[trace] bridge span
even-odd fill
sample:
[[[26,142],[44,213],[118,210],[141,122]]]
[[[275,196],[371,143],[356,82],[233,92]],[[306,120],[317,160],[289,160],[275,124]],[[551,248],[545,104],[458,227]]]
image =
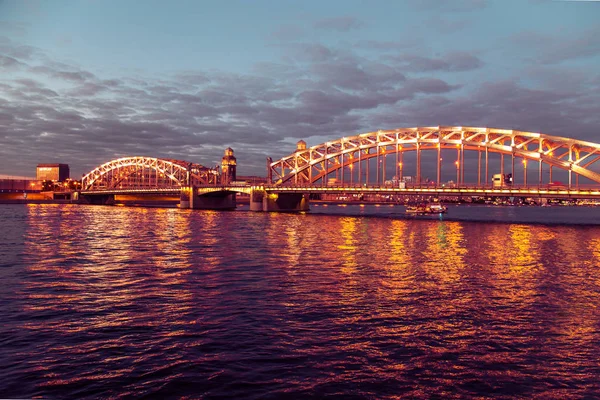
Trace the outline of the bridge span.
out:
[[[236,208],[236,193],[250,194],[251,209],[269,211],[308,210],[309,196],[323,194],[388,194],[412,196],[458,197],[473,196],[500,197],[529,197],[543,199],[600,199],[600,144],[538,133],[503,129],[454,126],[436,126],[382,130],[345,137],[309,147],[300,140],[294,152],[278,160],[267,159],[267,177],[265,185],[251,185],[236,181],[236,160],[230,147],[226,150],[221,165],[212,168],[185,161],[137,156],[112,160],[94,169],[83,177],[81,196],[91,202],[105,203],[115,196],[127,194],[180,196],[180,207],[222,209]],[[494,185],[491,179],[493,175],[506,177],[506,184]],[[557,176],[564,177],[565,183],[554,182]]]

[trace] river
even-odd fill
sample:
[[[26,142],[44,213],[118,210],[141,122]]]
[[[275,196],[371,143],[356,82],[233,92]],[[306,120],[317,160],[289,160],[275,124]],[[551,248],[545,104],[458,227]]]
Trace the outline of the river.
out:
[[[150,208],[66,205],[0,205],[0,398],[100,398],[115,397],[192,398],[390,398],[507,398],[572,399],[600,397],[600,208],[570,207],[508,207],[452,206],[444,217],[407,217],[400,206],[343,206],[318,204],[308,213],[256,213],[242,210],[227,212]]]

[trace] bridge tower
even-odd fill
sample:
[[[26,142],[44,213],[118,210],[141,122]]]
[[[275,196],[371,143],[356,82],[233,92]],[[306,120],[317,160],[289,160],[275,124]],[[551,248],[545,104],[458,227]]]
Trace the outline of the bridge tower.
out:
[[[234,152],[232,148],[228,147],[225,151],[222,159],[221,170],[222,168],[221,184],[228,184],[236,180],[236,164],[237,166],[235,155],[234,157]]]

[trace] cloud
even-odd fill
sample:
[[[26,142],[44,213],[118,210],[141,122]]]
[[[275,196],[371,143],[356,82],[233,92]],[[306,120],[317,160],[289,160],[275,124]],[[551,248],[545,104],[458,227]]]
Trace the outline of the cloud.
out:
[[[17,68],[25,66],[27,64],[22,63],[13,57],[0,55],[0,68],[7,69],[17,69]]]
[[[290,45],[287,48],[296,49],[295,58],[300,61],[313,62],[322,62],[334,58],[335,54],[332,50],[325,46],[321,44],[314,44],[298,43],[300,44]]]
[[[451,85],[444,81],[440,79],[434,78],[418,78],[407,81],[405,88],[406,89],[413,93],[426,93],[433,94],[446,93],[460,88],[462,85]]]
[[[30,71],[33,73],[41,73],[53,78],[77,82],[82,82],[96,77],[91,73],[86,71],[76,70],[58,70],[52,67],[44,65],[31,67]]]
[[[497,82],[485,82],[474,91],[467,94],[453,94],[452,99],[441,95],[417,98],[398,106],[391,124],[401,121],[410,125],[444,125],[483,126],[539,132],[560,136],[573,137],[580,139],[594,141],[597,129],[600,94],[590,92],[584,98],[566,97],[550,88],[542,89],[526,88],[515,79]],[[382,114],[374,114],[371,119],[378,119]]]
[[[445,56],[438,58],[432,58],[414,54],[405,54],[397,56],[390,56],[389,58],[399,63],[402,69],[413,72],[430,72],[434,71],[459,72],[468,71],[480,68],[485,64],[479,58],[472,54],[465,52],[456,52],[447,53]]]
[[[115,157],[137,154],[186,160],[213,166],[220,161],[224,147],[232,146],[238,155],[240,175],[264,175],[266,155],[276,159],[293,152],[295,140],[304,139],[313,144],[370,130],[420,125],[480,125],[539,131],[597,141],[596,127],[600,121],[600,75],[590,75],[586,69],[576,70],[550,64],[541,69],[530,66],[523,78],[527,85],[518,79],[504,79],[500,81],[472,82],[472,74],[447,74],[486,68],[488,64],[472,53],[453,51],[434,57],[427,57],[412,51],[404,55],[394,41],[384,53],[373,53],[361,48],[326,45],[319,43],[295,43],[288,47],[289,53],[280,60],[257,64],[251,73],[243,74],[213,71],[180,71],[154,80],[144,76],[104,76],[52,59],[40,51],[31,59],[5,56],[12,73],[0,75],[0,173],[22,175],[34,169],[38,162],[68,162],[75,177]],[[18,48],[20,44],[10,41],[10,46]],[[570,79],[556,79],[562,75]]]
[[[350,16],[345,16],[343,17],[339,17],[323,19],[316,21],[313,25],[314,28],[318,29],[335,31],[342,32],[346,32],[359,29],[363,27],[364,23],[354,17]]]

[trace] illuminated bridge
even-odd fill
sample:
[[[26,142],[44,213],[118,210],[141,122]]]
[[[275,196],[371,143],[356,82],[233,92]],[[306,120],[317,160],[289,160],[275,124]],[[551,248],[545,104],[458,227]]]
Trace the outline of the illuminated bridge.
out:
[[[129,157],[111,161],[93,170],[82,179],[82,195],[137,193],[181,193],[181,207],[204,208],[235,208],[235,193],[250,193],[250,209],[268,211],[307,210],[309,194],[377,194],[449,196],[512,196],[542,198],[600,198],[600,176],[597,163],[600,159],[600,144],[538,133],[499,129],[455,126],[451,127],[422,127],[382,130],[345,137],[310,147],[300,141],[295,152],[276,161],[267,160],[267,184],[259,186],[242,185],[235,181],[235,158],[231,149],[227,149],[221,167],[209,168],[187,162],[143,157]],[[557,177],[565,182],[556,182]]]
[[[212,185],[218,184],[221,176],[218,167],[210,168],[198,164],[180,160],[136,156],[116,159],[101,165],[91,171],[82,178],[82,188],[80,194],[84,202],[104,204],[111,204],[117,195],[124,196],[161,196],[180,196],[184,188]]]

